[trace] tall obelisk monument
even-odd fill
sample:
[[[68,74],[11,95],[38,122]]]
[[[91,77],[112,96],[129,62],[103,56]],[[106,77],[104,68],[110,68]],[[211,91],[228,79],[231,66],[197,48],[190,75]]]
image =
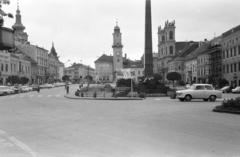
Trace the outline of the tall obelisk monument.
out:
[[[152,43],[152,29],[151,12],[151,0],[146,0],[145,18],[145,53],[144,51],[145,57],[144,65],[145,69],[145,77],[152,77],[153,75],[153,60]]]

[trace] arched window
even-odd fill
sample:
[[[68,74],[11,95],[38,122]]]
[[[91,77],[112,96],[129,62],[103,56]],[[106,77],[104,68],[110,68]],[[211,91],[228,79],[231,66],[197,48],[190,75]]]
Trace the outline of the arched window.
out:
[[[162,42],[166,41],[165,40],[165,36],[163,34],[162,38]]]
[[[173,39],[173,31],[170,31],[169,34],[169,39]]]
[[[171,54],[173,54],[173,46],[171,46],[169,47],[170,53]]]

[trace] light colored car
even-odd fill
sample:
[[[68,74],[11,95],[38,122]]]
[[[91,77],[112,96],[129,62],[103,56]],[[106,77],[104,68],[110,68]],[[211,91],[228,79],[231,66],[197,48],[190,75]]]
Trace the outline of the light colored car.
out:
[[[223,92],[221,93],[227,93],[231,92],[230,87],[231,86],[226,86],[222,88],[219,90]]]
[[[184,90],[176,91],[176,98],[177,98],[181,101],[191,101],[191,99],[203,99],[205,101],[209,101],[207,100],[214,101],[218,98],[222,98],[222,92],[218,90],[215,90],[211,84],[192,84],[188,89]]]
[[[24,86],[22,86],[21,89],[22,92],[29,92],[30,90],[28,87]]]
[[[233,89],[232,88],[232,93],[240,93],[240,86],[237,87]]]
[[[41,90],[42,89],[45,88],[50,89],[48,88],[53,88],[55,86],[51,84],[42,84],[44,85],[40,85]]]
[[[5,86],[0,86],[0,95],[6,95],[11,94],[13,90],[12,91],[9,87]]]

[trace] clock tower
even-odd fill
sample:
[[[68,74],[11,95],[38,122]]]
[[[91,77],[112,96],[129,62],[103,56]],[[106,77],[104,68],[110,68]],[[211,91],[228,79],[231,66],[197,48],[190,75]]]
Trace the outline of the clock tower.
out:
[[[113,46],[112,44],[113,52],[113,72],[121,71],[122,67],[123,69],[123,64],[122,49],[123,47],[121,38],[121,34],[120,29],[118,25],[119,24],[117,24],[114,29],[113,38]]]

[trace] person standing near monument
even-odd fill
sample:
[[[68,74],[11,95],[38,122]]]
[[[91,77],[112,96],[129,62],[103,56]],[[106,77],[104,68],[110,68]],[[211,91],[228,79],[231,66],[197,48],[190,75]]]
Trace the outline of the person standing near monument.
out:
[[[69,85],[67,84],[66,86],[67,94],[69,94]]]

